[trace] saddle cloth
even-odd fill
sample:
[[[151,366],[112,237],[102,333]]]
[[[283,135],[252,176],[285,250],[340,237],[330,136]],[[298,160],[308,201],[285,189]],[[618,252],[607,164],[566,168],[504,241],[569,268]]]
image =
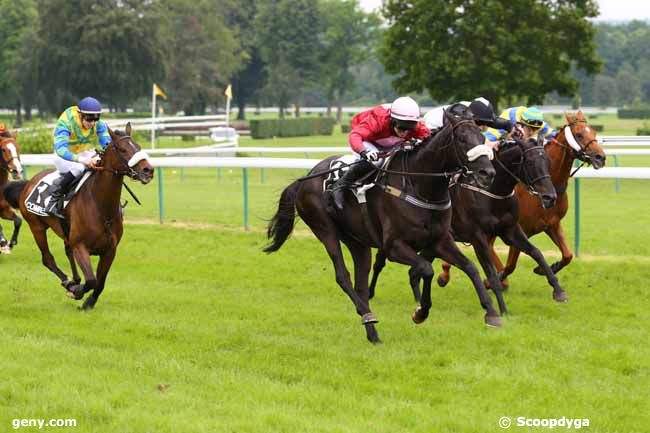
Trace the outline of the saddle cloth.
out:
[[[48,216],[46,210],[51,199],[51,184],[61,175],[57,170],[43,177],[33,189],[25,201],[25,208],[31,213],[42,216]],[[79,180],[74,180],[71,189],[66,194],[63,205],[64,209],[86,181],[91,176],[92,172],[86,171]]]
[[[331,161],[329,167],[332,171],[323,182],[323,190],[331,191],[333,186],[344,174],[349,169],[349,165],[360,159],[355,155],[344,155]],[[366,199],[365,195],[367,191],[374,187],[376,183],[372,182],[370,183],[360,184],[354,188],[350,188],[359,203],[365,203]],[[386,165],[387,161],[383,164]]]

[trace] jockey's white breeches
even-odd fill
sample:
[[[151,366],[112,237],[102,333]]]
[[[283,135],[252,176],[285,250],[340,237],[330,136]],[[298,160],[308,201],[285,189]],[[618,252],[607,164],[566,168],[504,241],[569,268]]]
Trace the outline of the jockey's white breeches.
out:
[[[85,165],[79,162],[70,161],[62,158],[57,154],[55,152],[55,156],[54,163],[57,170],[62,174],[70,172],[76,177],[80,176],[86,169]],[[91,150],[87,150],[80,153],[78,155],[82,160],[93,157],[97,153],[92,148]]]

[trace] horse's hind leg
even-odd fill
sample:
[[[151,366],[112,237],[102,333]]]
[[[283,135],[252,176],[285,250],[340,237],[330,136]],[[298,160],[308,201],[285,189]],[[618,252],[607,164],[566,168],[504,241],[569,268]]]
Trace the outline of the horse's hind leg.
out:
[[[58,267],[54,258],[49,249],[47,237],[47,228],[40,225],[31,225],[31,229],[34,236],[35,241],[41,252],[43,265],[56,275],[61,281],[62,286],[67,289],[73,284],[73,281],[69,280],[66,274]]]
[[[385,266],[386,260],[384,253],[379,249],[375,257],[375,261],[373,266],[373,270],[372,279],[369,286],[369,299],[374,298],[375,293],[375,289],[379,275]]]
[[[0,253],[3,254],[9,254],[11,253],[11,249],[9,245],[9,243],[5,237],[2,228],[1,224],[0,227]]]
[[[545,231],[547,234],[561,251],[562,257],[561,261],[556,262],[551,265],[552,271],[556,274],[563,268],[569,264],[572,261],[573,255],[567,243],[561,224],[558,223]],[[543,275],[542,269],[538,266],[534,271],[538,274]]]
[[[485,321],[486,325],[497,327],[501,326],[499,315],[494,308],[490,297],[486,289],[476,266],[465,256],[462,253],[449,233],[446,237],[439,242],[436,248],[437,256],[459,268],[466,273],[472,282],[479,298],[481,306],[486,310]]]
[[[20,230],[22,224],[22,220],[10,207],[6,206],[2,206],[0,209],[0,217],[7,220],[13,221],[14,229],[9,243],[9,247],[12,248],[17,245],[17,241]],[[0,230],[0,237],[3,237]]]
[[[104,288],[107,276],[116,254],[116,250],[114,247],[113,249],[101,256],[97,268],[97,285],[89,297],[84,302],[81,309],[92,309],[95,305]]]
[[[450,280],[450,276],[451,266],[448,262],[444,261],[443,260],[441,267],[441,272],[437,278],[437,282],[440,287],[444,287],[448,284]]]
[[[501,276],[504,269],[504,266],[499,256],[496,252],[494,246],[495,241],[497,237],[492,237],[488,240],[490,247],[490,254],[497,273]],[[503,290],[507,290],[509,286],[509,282],[508,282],[507,278],[501,278],[501,285]],[[486,289],[491,287],[487,284],[490,283],[486,281]]]
[[[553,288],[553,298],[558,302],[568,302],[568,297],[566,293],[560,285],[556,275],[548,264],[540,250],[532,244],[526,236],[521,227],[517,225],[512,231],[503,237],[506,242],[513,245],[517,248],[531,257],[538,263],[539,267],[543,270],[548,282]]]
[[[336,280],[339,285],[352,301],[357,312],[362,317],[362,323],[365,327],[368,340],[373,343],[380,343],[381,341],[375,328],[374,324],[378,322],[374,314],[370,310],[368,304],[361,299],[353,288],[350,275],[345,265],[339,240],[335,234],[336,232],[332,224],[323,223],[323,221],[309,221],[303,218],[310,227],[318,239],[323,243],[334,266]]]

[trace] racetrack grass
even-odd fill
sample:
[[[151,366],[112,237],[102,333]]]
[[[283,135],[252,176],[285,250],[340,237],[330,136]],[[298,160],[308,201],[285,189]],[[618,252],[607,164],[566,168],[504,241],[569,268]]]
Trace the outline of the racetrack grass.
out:
[[[650,423],[647,406],[650,365],[650,350],[647,344],[650,301],[647,295],[647,259],[578,259],[559,276],[571,299],[568,304],[555,304],[543,278],[534,275],[528,258],[511,278],[511,289],[506,298],[511,312],[501,329],[485,329],[477,299],[466,278],[456,273],[448,288],[433,290],[434,307],[428,321],[416,327],[409,319],[414,306],[407,284],[406,267],[390,264],[384,272],[373,308],[381,321],[377,328],[385,344],[376,347],[366,342],[362,326],[351,304],[334,282],[332,267],[321,245],[313,237],[295,236],[277,254],[262,254],[263,236],[259,233],[128,224],[105,291],[94,312],[79,312],[40,261],[31,237],[25,234],[13,255],[0,257],[3,274],[0,307],[3,378],[0,382],[0,427],[10,432],[13,418],[75,418],[78,426],[54,431],[97,432],[497,432],[501,416],[539,418],[589,418],[591,432],[643,432]],[[638,233],[638,242],[648,243],[647,231]],[[59,262],[63,257],[59,244],[55,242]]]

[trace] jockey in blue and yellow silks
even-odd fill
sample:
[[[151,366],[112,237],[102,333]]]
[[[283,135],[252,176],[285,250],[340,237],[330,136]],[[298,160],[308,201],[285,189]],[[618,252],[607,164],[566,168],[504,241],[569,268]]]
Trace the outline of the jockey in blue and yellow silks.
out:
[[[87,97],[79,101],[78,105],[67,108],[61,115],[57,121],[53,136],[54,140],[54,149],[56,157],[54,163],[61,176],[54,181],[51,187],[52,197],[47,207],[47,213],[64,219],[62,209],[63,197],[67,189],[76,177],[80,175],[87,169],[95,169],[99,160],[96,152],[97,148],[104,150],[111,140],[106,123],[99,120],[101,115],[101,104],[95,98]]]
[[[510,108],[506,110],[501,114],[500,118],[508,119],[516,124],[515,133],[525,139],[535,136],[541,137],[546,141],[554,138],[557,133],[543,118],[543,113],[536,107],[528,107],[520,106]],[[489,128],[484,134],[488,140],[495,141],[503,137],[507,131],[500,129]]]

